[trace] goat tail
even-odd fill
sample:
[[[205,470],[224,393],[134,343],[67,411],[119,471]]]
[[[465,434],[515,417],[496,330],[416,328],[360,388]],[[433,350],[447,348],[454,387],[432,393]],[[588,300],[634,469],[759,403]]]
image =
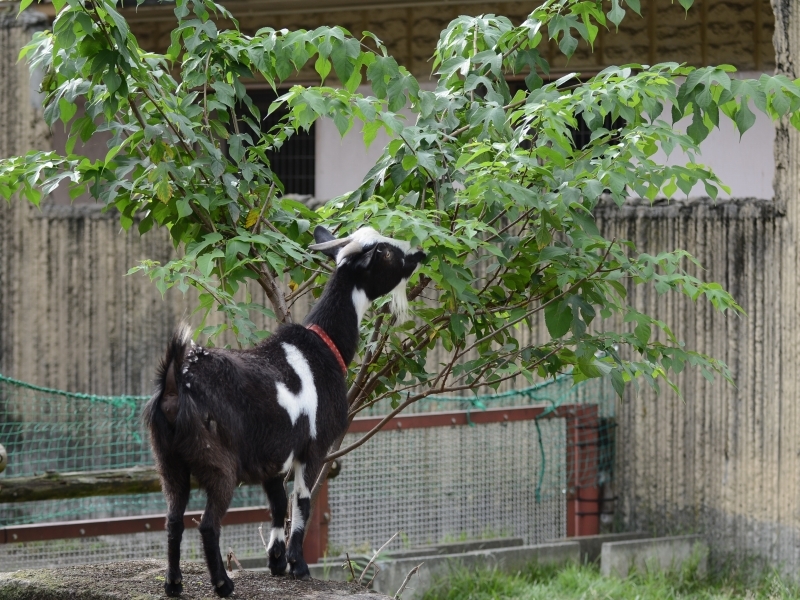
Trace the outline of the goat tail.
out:
[[[175,331],[167,347],[166,353],[157,370],[156,377],[156,389],[145,409],[144,417],[148,424],[153,424],[157,418],[157,412],[161,412],[170,425],[174,425],[177,419],[180,402],[180,388],[182,381],[183,367],[188,347],[193,344],[192,339],[192,329],[185,321]]]

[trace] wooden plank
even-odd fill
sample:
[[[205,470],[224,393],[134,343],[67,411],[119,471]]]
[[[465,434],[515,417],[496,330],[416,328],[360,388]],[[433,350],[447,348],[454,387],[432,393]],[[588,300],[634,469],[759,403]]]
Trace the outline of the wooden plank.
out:
[[[562,418],[573,405],[564,405],[548,413],[548,405],[535,405],[531,406],[508,408],[495,408],[486,410],[435,412],[416,414],[409,414],[395,417],[384,426],[383,430],[426,428],[435,427],[462,426],[473,424],[482,424],[529,420],[540,418]],[[371,430],[382,421],[383,417],[365,417],[354,419],[347,433],[365,433]]]
[[[0,543],[13,543],[43,541],[58,539],[88,537],[107,535],[129,534],[165,530],[166,515],[145,515],[141,516],[59,522],[11,526],[0,529]],[[268,507],[229,508],[222,522],[223,526],[262,522],[270,520]],[[202,516],[202,512],[187,512],[184,516],[184,524],[187,529],[196,527]]]
[[[48,500],[57,500],[97,496],[120,495],[161,492],[160,478],[154,467],[133,467],[135,468],[98,471],[70,472],[66,473],[50,472],[41,475],[26,477],[0,478],[0,503],[9,503]],[[336,477],[340,470],[340,463],[336,460],[328,475],[329,479]],[[198,483],[193,476],[190,483],[193,489],[198,489]]]

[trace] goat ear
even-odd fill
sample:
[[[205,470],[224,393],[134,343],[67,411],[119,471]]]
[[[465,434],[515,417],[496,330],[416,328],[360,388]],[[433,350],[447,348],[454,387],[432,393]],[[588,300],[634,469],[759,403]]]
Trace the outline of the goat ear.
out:
[[[369,268],[372,261],[375,255],[375,245],[372,248],[362,254],[353,264],[356,267],[365,269]]]
[[[336,239],[335,237],[328,229],[321,225],[317,225],[315,228],[313,233],[316,244],[320,244],[322,243],[329,242]]]
[[[351,241],[349,237],[340,239],[335,238],[331,232],[319,224],[314,231],[314,236],[316,243],[309,246],[309,250],[319,251],[328,256],[335,259],[340,249],[346,245]]]

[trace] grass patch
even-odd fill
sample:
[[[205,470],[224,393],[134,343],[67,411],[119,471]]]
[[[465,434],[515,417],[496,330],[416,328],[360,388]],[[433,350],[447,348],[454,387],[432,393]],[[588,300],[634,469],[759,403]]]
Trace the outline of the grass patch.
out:
[[[509,574],[496,570],[469,570],[455,567],[447,577],[437,582],[424,596],[424,600],[504,600],[508,599],[535,600],[577,599],[584,600],[680,600],[684,599],[723,600],[742,598],[749,600],[800,600],[800,586],[784,581],[776,572],[764,572],[739,566],[716,575],[703,578],[699,577],[695,568],[689,567],[678,573],[634,573],[624,579],[601,576],[595,565],[572,566],[560,568],[532,567],[516,574]]]

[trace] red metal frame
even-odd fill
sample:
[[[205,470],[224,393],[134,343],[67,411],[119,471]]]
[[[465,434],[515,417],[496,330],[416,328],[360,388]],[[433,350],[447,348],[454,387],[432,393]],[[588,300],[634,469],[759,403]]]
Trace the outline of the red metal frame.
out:
[[[568,537],[599,534],[600,491],[597,482],[598,409],[596,405],[579,405],[569,404],[549,410],[547,406],[532,406],[471,411],[438,412],[406,415],[393,418],[384,426],[383,431],[422,428],[461,426],[529,420],[540,418],[564,418],[566,422],[567,450],[567,533]],[[165,515],[143,516],[11,526],[0,529],[0,544],[107,535],[137,533],[164,529]],[[329,515],[327,480],[322,488],[304,546],[304,554],[308,562],[317,562],[327,548]],[[269,510],[265,507],[230,509],[223,520],[223,526],[269,521]],[[352,433],[367,433],[382,421],[381,417],[355,418],[348,431]],[[202,512],[185,513],[184,520],[186,528],[196,527]]]
[[[600,490],[597,479],[598,473],[598,405],[570,405],[562,416],[566,419],[567,453],[567,463],[569,478],[567,489],[567,537],[593,535],[599,534]]]

